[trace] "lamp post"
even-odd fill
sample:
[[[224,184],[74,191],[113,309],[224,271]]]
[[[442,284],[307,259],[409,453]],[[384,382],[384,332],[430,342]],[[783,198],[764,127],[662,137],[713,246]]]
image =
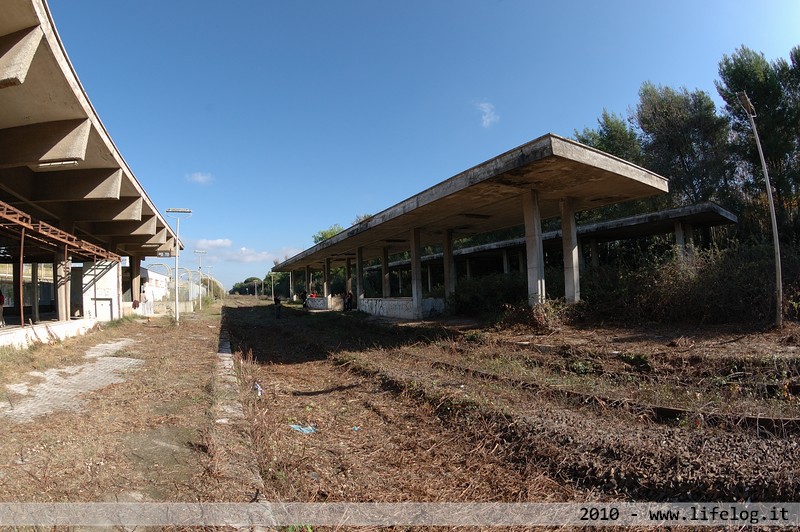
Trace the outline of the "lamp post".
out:
[[[198,269],[201,275],[200,274],[199,303],[199,310],[202,310],[202,296],[203,298],[202,289],[202,255],[208,253],[204,250],[195,250],[194,253],[198,255],[198,260],[199,264]]]
[[[167,215],[176,219],[175,255],[175,268],[174,272],[175,286],[175,316],[176,324],[179,324],[179,290],[178,277],[179,257],[180,245],[179,234],[180,220],[182,216],[188,218],[192,213],[192,209],[180,208],[170,208],[165,211]]]
[[[782,328],[782,279],[780,253],[780,249],[775,209],[773,199],[772,189],[769,178],[768,171],[754,119],[756,115],[755,109],[745,91],[736,93],[740,104],[747,115],[751,126],[756,143],[763,170],[766,186],[770,211],[775,260],[776,290],[776,300],[775,323],[776,327]]]

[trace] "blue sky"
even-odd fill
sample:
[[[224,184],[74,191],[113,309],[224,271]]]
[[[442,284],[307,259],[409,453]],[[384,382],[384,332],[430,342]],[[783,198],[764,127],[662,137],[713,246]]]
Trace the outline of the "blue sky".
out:
[[[195,214],[181,222],[182,264],[197,264],[193,250],[206,249],[202,266],[228,286],[249,276],[263,277],[273,264],[312,245],[312,235],[337,223],[348,228],[359,214],[374,214],[468,168],[548,132],[566,136],[595,124],[604,109],[624,116],[636,104],[641,83],[706,90],[720,103],[714,87],[720,58],[744,44],[770,59],[787,58],[791,48],[800,44],[800,4],[797,0],[727,1],[708,0],[642,1],[405,0],[299,1],[233,0],[226,2],[199,0],[48,0],[55,24],[79,77],[99,115],[131,169],[158,208],[192,208]]]

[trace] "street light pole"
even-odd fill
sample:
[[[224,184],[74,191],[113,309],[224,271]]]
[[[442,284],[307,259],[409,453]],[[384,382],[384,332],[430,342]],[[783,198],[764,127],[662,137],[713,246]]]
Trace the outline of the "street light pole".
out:
[[[179,234],[180,220],[182,215],[188,218],[192,213],[192,209],[180,208],[165,209],[167,214],[176,219],[175,255],[175,270],[174,274],[175,284],[175,316],[176,324],[179,324],[179,282],[178,275],[179,259],[180,245]]]
[[[199,265],[198,269],[200,272],[200,276],[199,299],[199,310],[202,310],[202,300],[203,296],[202,291],[202,255],[208,253],[204,250],[195,250],[194,253],[199,255],[198,256]]]
[[[776,327],[782,328],[782,277],[781,268],[780,249],[776,216],[771,185],[765,160],[755,122],[756,111],[749,98],[745,92],[738,92],[737,96],[741,105],[748,117],[756,143],[763,170],[766,186],[770,211],[775,259],[776,291],[776,299],[775,322]]]

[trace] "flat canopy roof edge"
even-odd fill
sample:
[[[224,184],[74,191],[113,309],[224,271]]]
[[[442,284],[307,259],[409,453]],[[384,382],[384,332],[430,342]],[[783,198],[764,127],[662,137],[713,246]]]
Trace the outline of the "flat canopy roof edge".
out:
[[[51,37],[57,45],[53,51],[56,58],[63,67],[65,76],[79,98],[86,111],[87,116],[92,122],[96,130],[106,144],[109,150],[121,169],[130,177],[131,184],[135,187],[136,191],[152,209],[157,217],[161,220],[171,233],[173,232],[146,192],[134,175],[126,161],[118,149],[99,116],[89,98],[66,51],[46,2],[42,1],[41,3],[33,2],[40,12],[40,20],[47,20],[49,24],[49,31],[45,31],[45,36]]]
[[[549,133],[462,172],[366,219],[275,266],[272,271],[284,271],[318,264],[329,258],[353,253],[356,248],[377,247],[404,241],[411,229],[424,229],[429,240],[452,229],[471,234],[519,225],[523,223],[522,194],[527,190],[539,191],[542,219],[560,215],[559,200],[574,198],[576,210],[586,210],[624,201],[668,192],[668,179],[619,158],[571,140]]]

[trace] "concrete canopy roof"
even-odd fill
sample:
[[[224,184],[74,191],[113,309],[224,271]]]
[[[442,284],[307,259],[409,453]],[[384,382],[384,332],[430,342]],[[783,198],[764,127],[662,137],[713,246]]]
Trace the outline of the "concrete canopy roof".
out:
[[[586,224],[577,226],[577,236],[586,241],[607,242],[675,232],[675,223],[689,224],[689,226],[705,228],[726,225],[737,224],[738,218],[733,213],[712,202],[698,204],[611,220]],[[455,255],[468,255],[496,251],[500,249],[524,245],[525,237],[506,240],[453,250]],[[544,249],[560,248],[562,235],[561,229],[542,233]],[[421,259],[441,258],[442,253]],[[396,262],[398,264],[408,264],[408,260]]]
[[[588,224],[579,227],[577,232],[580,237],[591,239],[601,242],[619,240],[644,236],[674,232],[676,223],[680,223],[700,227],[708,227],[735,224],[739,221],[736,215],[716,204],[711,202],[680,207],[613,220]],[[554,231],[551,238],[561,238],[561,231]],[[551,234],[546,232],[543,238],[547,239]]]
[[[356,250],[361,246],[365,260],[380,257],[385,246],[392,253],[409,250],[409,232],[419,227],[421,246],[443,244],[447,230],[452,230],[454,237],[491,231],[524,224],[522,194],[532,189],[538,190],[542,219],[560,216],[560,200],[570,197],[577,211],[592,209],[609,204],[660,194],[669,189],[665,178],[623,160],[557,135],[548,134],[463,172],[377,214],[275,266],[273,271],[288,271],[305,267],[319,268],[327,258],[335,261],[356,257]]]
[[[0,201],[40,221],[74,235],[81,240],[117,254],[138,257],[155,256],[159,250],[170,250],[174,245],[175,235],[135,177],[114,144],[91,104],[70,62],[54,26],[50,13],[44,0],[3,0],[0,22]],[[33,250],[26,249],[26,260],[34,261],[36,255],[52,259],[52,251],[47,245],[39,248],[32,242]],[[18,239],[10,229],[0,232],[0,247],[12,248]]]

